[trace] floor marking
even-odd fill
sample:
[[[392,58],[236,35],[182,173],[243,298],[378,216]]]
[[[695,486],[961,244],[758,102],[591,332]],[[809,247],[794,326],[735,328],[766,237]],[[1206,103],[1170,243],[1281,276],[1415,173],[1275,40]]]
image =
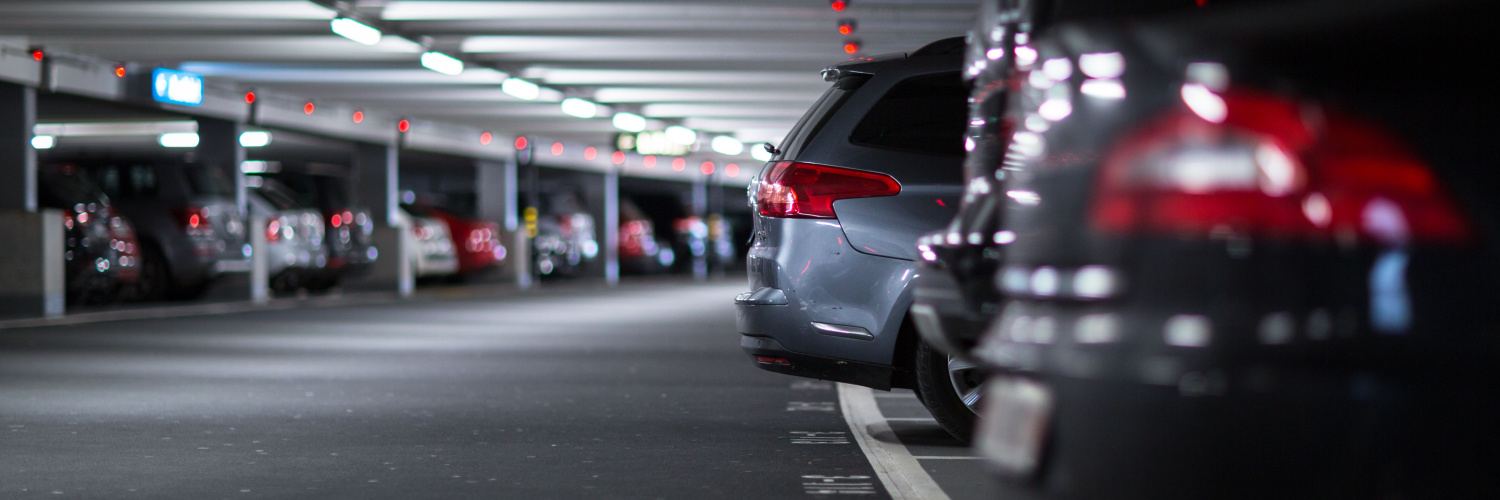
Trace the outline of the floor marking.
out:
[[[913,456],[914,459],[921,460],[980,460],[980,457],[964,455],[957,455],[955,456]]]
[[[843,432],[822,432],[792,431],[791,443],[796,444],[850,444],[847,438],[847,433]]]
[[[885,420],[889,421],[902,422],[936,422],[935,418],[931,417],[897,417],[893,418],[886,418]]]
[[[796,381],[791,384],[790,388],[793,390],[830,390],[834,388],[832,383],[828,382],[812,381]]]
[[[834,402],[794,402],[787,402],[786,411],[808,411],[831,412],[834,410]]]
[[[842,476],[802,475],[804,493],[815,495],[876,495],[874,484],[869,481],[870,477],[861,475]]]
[[[879,409],[870,388],[841,383],[838,386],[842,412],[856,439],[886,490],[894,500],[948,500],[949,498],[904,446],[898,442],[892,443],[877,439],[874,435],[892,435],[892,430]]]

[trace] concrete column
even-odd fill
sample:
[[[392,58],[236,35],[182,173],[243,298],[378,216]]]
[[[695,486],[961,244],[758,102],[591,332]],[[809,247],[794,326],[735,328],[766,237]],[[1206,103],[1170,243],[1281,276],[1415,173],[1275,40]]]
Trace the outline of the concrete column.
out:
[[[267,216],[261,215],[254,215],[249,218],[249,242],[253,248],[250,260],[250,279],[249,290],[250,300],[257,303],[264,303],[270,300],[269,280],[269,265],[266,253],[267,239],[265,228],[268,222]]]
[[[414,276],[410,261],[415,246],[409,242],[409,221],[399,213],[398,150],[394,145],[359,143],[356,147],[354,162],[355,203],[368,209],[375,227],[371,237],[379,256],[367,275],[350,285],[355,288],[394,291],[403,297],[411,295],[414,289]]]
[[[244,128],[243,124],[228,120],[208,118],[198,118],[199,145],[196,150],[199,158],[209,165],[222,169],[234,183],[235,195],[237,206],[242,215],[247,212],[245,177],[239,166],[246,160],[245,148],[240,145],[239,138]]]
[[[604,174],[603,186],[604,212],[602,251],[604,258],[604,272],[607,285],[612,286],[618,285],[620,274],[619,258],[618,254],[620,221],[619,214],[619,175],[617,171],[611,170]]]
[[[518,164],[514,158],[503,162],[476,161],[477,179],[477,201],[479,218],[487,220],[500,221],[504,230],[513,237],[504,239],[508,254],[505,265],[516,285],[522,288],[529,288],[531,281],[530,242],[521,228],[519,215]]]
[[[65,305],[64,232],[62,213],[57,210],[37,210],[37,159],[31,143],[36,115],[36,96],[34,88],[0,81],[0,138],[0,235],[4,235],[5,241],[0,246],[0,316],[55,316],[63,314]]]
[[[692,214],[698,217],[706,223],[708,222],[707,211],[707,186],[704,178],[699,177],[692,185]],[[695,281],[706,281],[708,274],[708,255],[712,250],[712,242],[705,240],[702,253],[692,256],[692,270]]]

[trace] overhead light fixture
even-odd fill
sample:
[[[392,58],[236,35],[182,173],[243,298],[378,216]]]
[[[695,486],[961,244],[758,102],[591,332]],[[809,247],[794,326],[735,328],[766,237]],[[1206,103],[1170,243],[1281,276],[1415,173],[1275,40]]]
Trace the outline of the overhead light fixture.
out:
[[[838,32],[842,35],[851,35],[857,30],[857,22],[853,19],[843,19],[839,21]]]
[[[562,113],[579,118],[592,118],[596,116],[597,112],[597,104],[580,98],[566,98],[561,103]]]
[[[710,144],[712,150],[721,154],[733,156],[743,153],[744,147],[742,142],[732,137],[721,135],[713,138]]]
[[[764,162],[772,159],[773,155],[766,147],[768,143],[764,143],[750,149],[750,154],[753,159]]]
[[[169,133],[161,134],[158,141],[161,146],[168,148],[193,148],[198,146],[199,142],[199,137],[197,133],[191,132],[173,132]]]
[[[613,125],[619,129],[631,132],[641,132],[645,130],[646,126],[646,119],[640,115],[624,112],[613,114]]]
[[[697,141],[697,133],[693,130],[686,127],[673,125],[666,128],[665,133],[668,139],[679,144],[690,145]]]
[[[501,83],[501,90],[507,94],[525,100],[534,100],[538,98],[540,94],[540,87],[533,83],[516,78],[508,78]]]
[[[32,138],[31,143],[34,149],[42,150],[54,148],[56,141],[55,136],[47,135],[37,135]]]
[[[429,51],[422,54],[421,59],[421,64],[427,68],[437,72],[452,76],[456,76],[463,72],[464,68],[463,61],[443,53],[434,51]]]
[[[331,20],[331,28],[334,33],[364,45],[373,45],[377,44],[381,41],[382,35],[381,31],[375,28],[350,18],[344,17]]]
[[[277,161],[245,161],[240,164],[240,168],[242,172],[250,174],[265,173],[273,173],[281,171],[281,164]]]
[[[250,148],[267,146],[271,141],[271,134],[267,131],[246,131],[240,135],[239,142],[242,147]]]

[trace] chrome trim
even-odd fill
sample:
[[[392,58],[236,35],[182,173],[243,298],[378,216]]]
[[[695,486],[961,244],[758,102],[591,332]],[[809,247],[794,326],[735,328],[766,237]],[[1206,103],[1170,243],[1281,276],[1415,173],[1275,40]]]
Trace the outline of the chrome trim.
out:
[[[861,340],[873,340],[873,335],[867,330],[863,328],[855,326],[837,325],[815,322],[811,322],[812,326],[822,334],[831,336]]]

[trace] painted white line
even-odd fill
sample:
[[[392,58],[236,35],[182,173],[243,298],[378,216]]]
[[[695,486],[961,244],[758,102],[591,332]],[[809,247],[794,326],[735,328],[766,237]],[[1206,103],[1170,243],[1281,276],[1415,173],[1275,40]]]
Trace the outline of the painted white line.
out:
[[[49,318],[31,318],[0,320],[0,330],[27,327],[84,324],[125,320],[179,318],[183,317],[215,315],[243,312],[284,310],[307,307],[328,307],[352,305],[364,305],[397,301],[398,297],[391,293],[373,292],[353,295],[307,299],[279,299],[264,303],[245,301],[151,307],[81,313]]]
[[[889,421],[912,422],[936,422],[935,418],[929,417],[898,417],[894,418],[886,418],[885,420]]]
[[[866,387],[840,383],[838,387],[841,410],[859,445],[874,469],[878,477],[893,500],[945,500],[949,498],[904,446],[898,442],[886,442],[875,436],[882,436],[894,440],[894,434],[877,405],[874,394]]]
[[[915,456],[912,458],[919,460],[979,460],[980,457],[961,455],[956,456]]]

